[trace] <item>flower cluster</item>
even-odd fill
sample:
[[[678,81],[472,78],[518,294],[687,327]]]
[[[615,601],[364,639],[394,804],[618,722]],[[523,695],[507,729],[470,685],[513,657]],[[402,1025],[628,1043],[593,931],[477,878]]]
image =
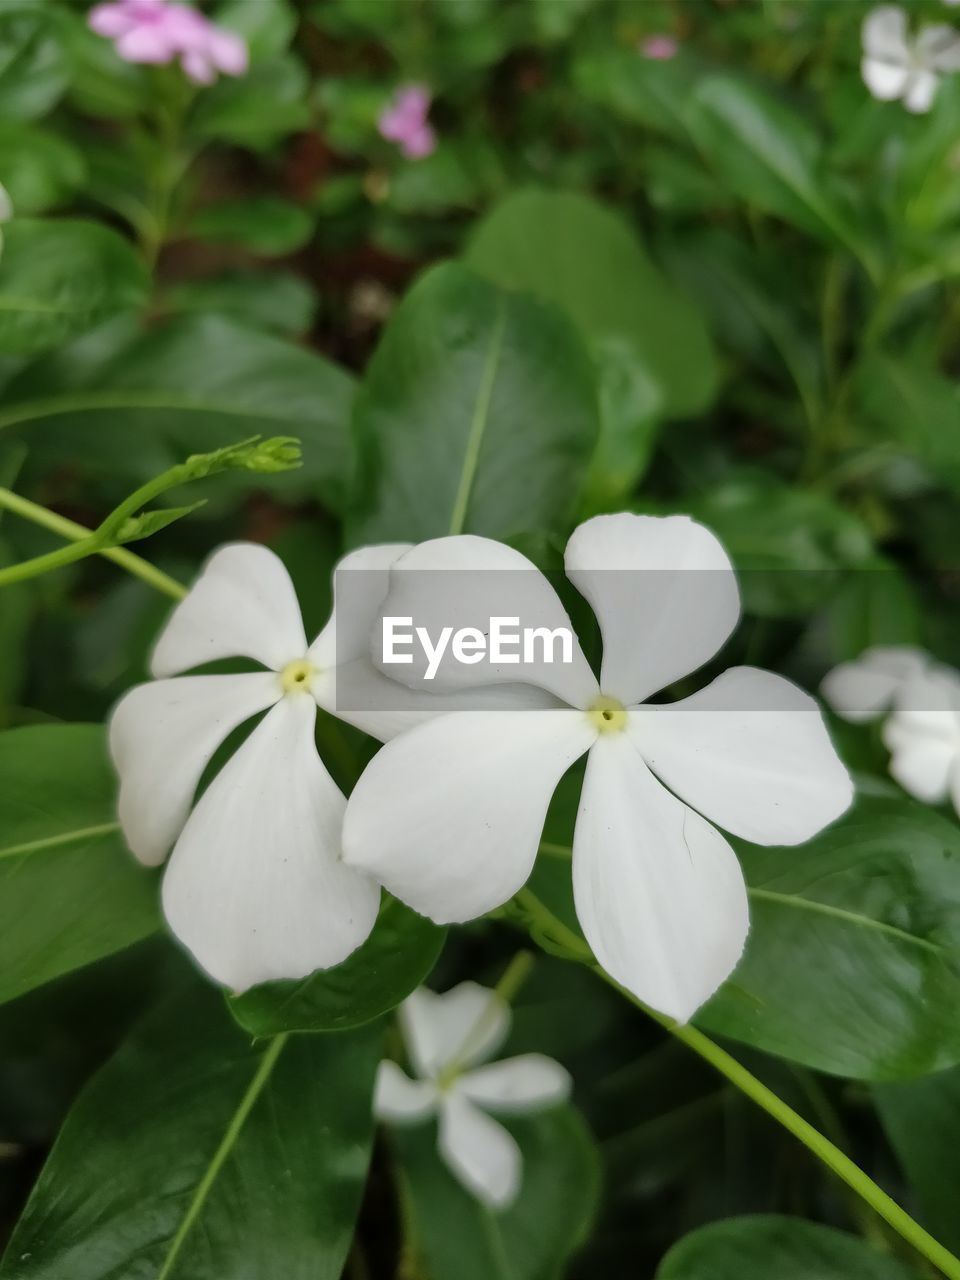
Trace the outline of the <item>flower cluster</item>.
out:
[[[238,35],[217,26],[196,9],[166,0],[111,0],[93,7],[88,18],[89,27],[97,34],[114,41],[117,54],[127,62],[147,64],[166,64],[178,59],[185,74],[196,83],[205,85],[213,82],[219,73],[234,76],[244,75],[248,65],[248,51],[245,41]]]
[[[747,895],[738,859],[718,828],[759,844],[789,845],[805,841],[846,809],[853,791],[813,699],[784,678],[749,667],[733,667],[697,693],[670,704],[649,699],[715,656],[739,621],[739,594],[733,567],[713,533],[686,517],[658,518],[625,514],[593,518],[575,531],[566,550],[566,573],[597,614],[605,650],[598,680],[578,645],[562,665],[458,667],[444,661],[428,693],[406,666],[406,685],[389,678],[371,659],[371,637],[381,613],[467,624],[483,611],[573,627],[549,581],[526,558],[503,544],[468,535],[354,551],[339,567],[362,570],[363,592],[338,627],[337,611],[312,645],[307,643],[292,585],[280,561],[265,548],[237,543],[217,551],[166,626],[151,657],[154,681],[128,692],[114,712],[109,740],[121,779],[120,820],[135,855],[157,865],[174,846],[163,884],[164,909],[172,929],[213,977],[238,991],[268,979],[293,978],[339,963],[367,937],[375,922],[381,886],[437,923],[468,921],[501,906],[520,890],[532,870],[551,793],[564,773],[584,754],[587,762],[572,851],[573,895],[584,935],[606,971],[645,1002],[679,1020],[687,1020],[734,969],[748,931]],[[314,726],[318,706],[385,741],[346,802],[316,753]],[[220,742],[241,724],[266,710],[266,715],[193,805],[194,794]],[[214,661],[239,655],[262,666],[247,674],[182,674]],[[354,697],[337,699],[337,684],[349,674]]]
[[[530,1053],[494,1063],[488,1062],[508,1035],[510,1008],[495,992],[466,981],[441,996],[424,987],[414,992],[400,1008],[399,1015],[407,1056],[417,1078],[411,1079],[393,1060],[380,1063],[373,1108],[379,1119],[405,1125],[436,1116],[439,1122],[438,1143],[441,1156],[458,1180],[480,1200],[499,1210],[510,1204],[520,1187],[523,1159],[514,1137],[488,1111],[507,1115],[540,1110],[562,1101],[570,1094],[570,1076],[560,1064],[542,1054]]]
[[[837,714],[854,723],[864,723],[886,714],[882,732],[884,743],[891,753],[890,774],[909,794],[926,803],[939,804],[949,798],[960,817],[960,672],[939,663],[923,651],[905,645],[869,648],[857,660],[841,664],[828,675],[821,687],[822,695]]]

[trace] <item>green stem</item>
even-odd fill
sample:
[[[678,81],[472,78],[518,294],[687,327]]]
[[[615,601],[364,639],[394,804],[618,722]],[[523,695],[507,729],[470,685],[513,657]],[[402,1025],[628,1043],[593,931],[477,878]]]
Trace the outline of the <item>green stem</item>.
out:
[[[839,1148],[765,1085],[730,1054],[693,1026],[680,1024],[650,1008],[606,973],[594,960],[588,964],[599,977],[705,1061],[802,1143],[819,1160],[844,1182],[897,1233],[950,1280],[960,1280],[960,1260],[929,1234]],[[544,927],[555,931],[558,922],[546,906],[529,890],[523,890],[525,910],[536,913]],[[581,954],[575,950],[569,958],[582,960]]]
[[[94,536],[94,532],[4,488],[0,488],[0,509],[5,509],[68,539],[73,545],[0,571],[0,587],[63,565],[92,554],[101,555],[170,597],[179,600],[186,596],[186,588],[174,579],[135,554],[125,549],[99,546]]]

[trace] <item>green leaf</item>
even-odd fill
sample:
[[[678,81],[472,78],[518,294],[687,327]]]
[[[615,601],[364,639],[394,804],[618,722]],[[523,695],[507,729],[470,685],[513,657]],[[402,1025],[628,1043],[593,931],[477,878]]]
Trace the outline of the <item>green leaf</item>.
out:
[[[263,151],[275,145],[286,135],[307,127],[311,121],[308,102],[309,80],[301,62],[291,55],[283,54],[253,64],[244,77],[223,77],[203,93],[191,118],[192,127],[201,138],[225,141]]]
[[[204,989],[186,999],[179,991],[147,1018],[80,1095],[66,1121],[11,1240],[0,1273],[11,1280],[104,1280],[108,1276],[165,1280],[279,1280],[340,1280],[366,1176],[372,1139],[371,1096],[381,1037],[377,1027],[339,1036],[272,1039],[266,1046],[253,1044],[231,1023],[215,991]]]
[[[191,217],[185,229],[188,235],[222,245],[237,246],[262,255],[280,255],[290,253],[304,246],[312,236],[314,219],[306,209],[275,196],[263,195],[239,201],[223,203],[200,210]]]
[[[393,899],[386,899],[375,928],[368,940],[342,964],[297,982],[266,983],[228,1001],[236,1021],[256,1036],[263,1037],[289,1031],[337,1031],[362,1025],[393,1009],[425,980],[435,965],[447,932]]]
[[[67,87],[71,68],[69,15],[61,8],[38,0],[5,0],[0,17],[0,120],[27,120],[43,115],[53,107]]]
[[[571,517],[597,433],[597,409],[588,358],[572,326],[553,309],[534,300],[501,291],[460,266],[447,263],[424,274],[395,312],[369,367],[357,403],[354,422],[364,475],[350,529],[352,543],[421,539],[461,531],[506,539],[522,532],[566,525]]]
[[[18,695],[27,671],[29,651],[28,638],[33,612],[33,589],[25,583],[6,587],[0,596],[0,730],[7,726],[11,709]],[[6,539],[0,535],[0,570],[17,563],[18,557],[12,552]]]
[[[887,445],[894,441],[918,459],[941,481],[955,491],[960,490],[960,385],[916,359],[876,352],[863,357],[858,368],[856,386],[864,415],[874,428],[878,440]]]
[[[658,61],[638,57],[635,49],[603,48],[589,50],[574,62],[574,77],[577,90],[582,97],[627,120],[680,140],[687,140],[689,133],[686,117],[689,113],[692,92],[701,73],[700,68],[682,56],[670,60]]]
[[[701,411],[710,401],[716,389],[716,363],[709,335],[695,306],[651,262],[630,227],[615,212],[584,195],[531,189],[508,196],[478,227],[470,242],[465,261],[482,275],[505,288],[523,290],[557,305],[578,327],[588,343],[615,341],[626,345],[660,391],[662,413],[679,417]]]
[[[182,459],[185,453],[226,446],[248,431],[296,436],[302,441],[303,467],[295,476],[271,478],[271,486],[310,484],[330,503],[340,503],[350,462],[348,425],[354,386],[348,374],[315,353],[216,316],[182,317],[77,359],[56,359],[31,366],[9,387],[0,416],[0,427],[43,422],[42,449],[78,462],[76,439],[83,437],[83,456],[103,472],[146,480]]]
[[[25,355],[56,346],[117,312],[137,310],[145,303],[148,287],[148,272],[128,242],[110,228],[91,222],[62,220],[44,221],[16,218],[5,228],[3,257],[0,263],[0,353]]]
[[[115,817],[115,782],[107,760],[102,727],[90,725],[44,725],[13,729],[0,734],[0,1002],[10,1000],[39,985],[125,947],[153,932],[159,925],[154,877],[138,866],[123,844]]]
[[[911,580],[896,564],[881,557],[874,557],[857,572],[846,575],[841,589],[829,604],[829,621],[832,644],[831,658],[835,662],[855,659],[873,645],[920,645],[922,641],[922,622],[917,596]]]
[[[819,236],[844,244],[872,269],[873,253],[854,217],[834,185],[823,160],[821,140],[807,118],[746,81],[729,75],[714,75],[701,79],[694,90],[688,120],[700,151],[707,156],[719,177],[743,200]]]
[[[176,284],[165,291],[163,299],[165,307],[173,312],[214,313],[250,327],[289,337],[301,337],[310,329],[317,306],[317,294],[309,283],[291,272],[265,271],[235,271],[213,278]]]
[[[923,1225],[953,1253],[960,1251],[960,1221],[957,1214],[957,1188],[960,1184],[960,1069],[956,1068],[915,1080],[875,1086],[872,1093],[884,1128],[919,1200]]]
[[[751,930],[744,956],[734,974],[695,1019],[703,1028],[831,1074],[875,1081],[904,1079],[960,1063],[960,884],[960,826],[912,800],[861,798],[849,814],[800,849],[764,849],[738,844],[750,892]]]
[[[738,475],[712,489],[702,500],[685,502],[684,510],[700,519],[717,534],[737,566],[745,610],[762,617],[806,615],[854,575],[848,571],[864,569],[874,555],[871,535],[855,516],[820,491],[788,487],[765,473]]]
[[[599,1174],[596,1148],[578,1112],[569,1106],[559,1106],[533,1116],[498,1118],[515,1137],[523,1155],[523,1180],[518,1198],[508,1210],[495,1214],[475,1199],[451,1174],[439,1156],[435,1123],[390,1128],[390,1140],[396,1151],[410,1213],[413,1239],[431,1280],[550,1280],[560,1274],[570,1255],[587,1236],[596,1210]]]
[[[297,17],[288,0],[256,0],[255,4],[247,0],[227,0],[218,6],[213,16],[218,25],[222,25],[242,36],[247,42],[252,60],[256,61],[281,54],[289,46],[297,26]]]
[[[10,197],[17,216],[39,212],[56,204],[75,192],[85,179],[86,167],[82,153],[72,144],[52,132],[35,126],[12,121],[0,121],[0,153],[2,157],[3,183]]]
[[[881,1254],[856,1237],[828,1227],[789,1217],[757,1215],[726,1220],[703,1227],[687,1236],[671,1249],[656,1272],[656,1280],[839,1280],[918,1280],[918,1274],[888,1255]]]

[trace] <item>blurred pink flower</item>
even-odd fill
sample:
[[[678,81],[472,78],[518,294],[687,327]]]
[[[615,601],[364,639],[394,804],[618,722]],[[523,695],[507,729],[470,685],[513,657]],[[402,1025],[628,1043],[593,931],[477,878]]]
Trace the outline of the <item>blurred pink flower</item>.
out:
[[[672,36],[665,34],[655,34],[644,39],[640,45],[640,51],[644,57],[653,60],[670,60],[675,56],[679,48],[677,40]]]
[[[435,149],[437,141],[435,132],[427,119],[431,102],[431,94],[426,87],[414,84],[399,88],[390,106],[380,116],[377,126],[382,137],[397,144],[404,155],[409,159],[418,159],[430,155]]]
[[[210,84],[215,80],[218,72],[233,76],[244,75],[248,66],[248,51],[245,41],[238,35],[218,27],[198,11],[183,4],[169,3],[165,0],[112,0],[95,6],[88,15],[88,25],[96,34],[112,40],[120,57],[131,63],[166,64],[178,58],[185,75],[198,84]]]

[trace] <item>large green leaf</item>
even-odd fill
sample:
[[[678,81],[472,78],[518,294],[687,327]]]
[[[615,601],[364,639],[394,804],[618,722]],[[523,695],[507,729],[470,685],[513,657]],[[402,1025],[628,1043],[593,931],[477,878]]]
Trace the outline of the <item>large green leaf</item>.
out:
[[[656,1272],[656,1280],[917,1280],[918,1273],[908,1269],[893,1257],[879,1253],[857,1238],[834,1229],[795,1218],[757,1215],[718,1222],[694,1231],[671,1249]]]
[[[371,937],[344,962],[330,970],[318,972],[300,981],[264,984],[230,1000],[231,1011],[241,1025],[259,1037],[290,1031],[321,1031],[340,1030],[364,1024],[393,1009],[430,974],[442,947],[447,932],[393,899],[387,899]]]
[[[456,531],[504,538],[569,522],[598,430],[596,400],[588,356],[571,324],[550,307],[532,299],[503,292],[457,264],[437,267],[421,278],[397,310],[370,365],[358,399],[354,421],[364,478],[350,530],[352,543],[423,539]]]
[[[460,1185],[438,1155],[435,1123],[392,1127],[390,1134],[397,1156],[411,1216],[412,1240],[431,1280],[555,1280],[573,1251],[584,1241],[594,1217],[598,1189],[598,1164],[596,1148],[577,1111],[566,1105],[535,1115],[511,1118],[505,1123],[518,1142],[523,1156],[523,1180],[518,1198],[508,1210],[497,1214],[485,1207]]]
[[[560,307],[571,318],[591,345],[610,341],[623,344],[658,390],[663,415],[688,415],[702,410],[715,392],[717,369],[712,345],[701,316],[685,294],[653,265],[630,226],[615,212],[585,195],[530,189],[508,196],[480,225],[471,239],[466,258],[469,265],[499,286],[529,292]]]
[[[15,1280],[227,1280],[337,1280],[342,1273],[365,1180],[372,1138],[371,1097],[381,1038],[377,1026],[340,1036],[279,1038],[257,1046],[232,1023],[215,991],[202,989],[186,998],[178,991],[146,1019],[81,1094],[68,1117],[6,1252],[0,1276]]]
[[[138,308],[147,300],[148,272],[129,243],[109,227],[78,220],[37,220],[16,218],[4,229],[4,250],[0,266],[0,353],[23,355],[54,347],[113,314]]]
[[[89,725],[41,725],[10,730],[0,734],[0,1001],[8,1000],[65,973],[125,947],[151,933],[158,925],[154,878],[138,866],[122,844],[115,816],[115,782],[107,761],[102,727]]]
[[[218,316],[189,316],[122,339],[119,344],[36,362],[11,384],[0,414],[0,427],[44,423],[37,447],[77,461],[77,439],[83,439],[82,455],[102,470],[147,478],[193,452],[208,451],[253,434],[297,435],[303,443],[304,469],[270,481],[272,487],[315,485],[329,502],[340,502],[349,464],[349,417],[354,385],[349,375],[317,354]]]
[[[960,1218],[957,1211],[957,1190],[960,1185],[960,1067],[914,1080],[874,1086],[873,1095],[884,1127],[919,1200],[925,1226],[948,1248],[955,1252],[960,1251]]]
[[[863,798],[847,816],[799,850],[739,847],[750,891],[752,926],[744,957],[731,978],[696,1018],[701,1027],[826,1072],[874,1081],[903,1079],[960,1063],[960,826],[909,800]]]

